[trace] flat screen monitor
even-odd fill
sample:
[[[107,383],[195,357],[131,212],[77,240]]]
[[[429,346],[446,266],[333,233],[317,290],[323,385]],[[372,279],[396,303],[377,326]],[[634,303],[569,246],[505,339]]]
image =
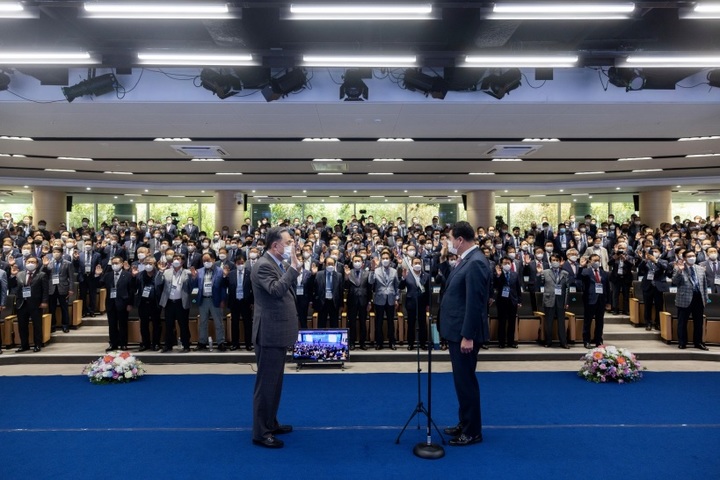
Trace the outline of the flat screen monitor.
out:
[[[293,360],[298,363],[343,363],[349,359],[348,336],[348,329],[304,329],[299,331],[297,340],[294,346],[293,353]]]

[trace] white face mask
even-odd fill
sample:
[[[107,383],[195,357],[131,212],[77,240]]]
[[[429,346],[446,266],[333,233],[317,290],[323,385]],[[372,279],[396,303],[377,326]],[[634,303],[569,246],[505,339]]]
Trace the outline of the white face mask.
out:
[[[686,263],[689,265],[694,265],[696,261],[696,257],[689,257],[687,258],[686,259]]]
[[[553,247],[546,247],[545,250],[546,252],[551,253],[553,252]]]
[[[717,260],[718,256],[718,254],[716,253],[712,253],[708,255],[709,259],[714,261]]]
[[[553,268],[559,268],[560,264],[559,262],[555,261],[551,262],[552,269]]]
[[[84,248],[85,251],[88,252],[92,250],[92,245],[85,245]]]
[[[219,259],[224,261],[225,259],[226,261],[227,256],[226,254],[219,254]]]
[[[148,272],[152,272],[154,270],[154,266],[152,264],[149,264],[145,265],[145,271]]]
[[[112,264],[112,269],[114,272],[118,272],[122,269],[122,265],[120,264]]]
[[[187,247],[188,251],[191,252],[191,253],[195,251],[196,247],[192,245],[191,245]]]
[[[56,261],[57,260],[61,259],[62,255],[61,253],[57,252],[58,253],[53,253],[53,257]]]
[[[414,258],[416,253],[416,251],[414,250],[409,250],[408,249],[407,254],[410,258]]]
[[[204,264],[205,269],[211,269],[213,267],[213,263],[211,262],[204,262],[203,266]]]
[[[146,254],[142,253],[138,253],[137,256],[138,260],[142,261],[143,260],[146,258]]]
[[[502,266],[502,270],[506,272],[509,272],[511,269],[511,265],[509,264],[505,264]]]
[[[25,266],[26,270],[30,272],[32,272],[36,270],[37,266],[37,264],[33,263],[27,263]]]
[[[166,255],[165,257],[168,261],[172,261],[173,257],[173,255]]]
[[[578,256],[574,255],[570,256],[569,255],[568,259],[573,262],[577,262],[578,258]]]
[[[601,265],[602,264],[598,261],[597,261],[593,263],[593,267],[596,269],[599,269]]]
[[[454,255],[457,255],[457,249],[453,243],[449,241],[448,244],[448,252]]]
[[[22,253],[24,257],[28,257],[30,255],[31,251],[29,250],[23,250]]]
[[[303,252],[303,258],[306,259],[310,258],[311,254],[310,252]]]
[[[294,252],[294,249],[292,245],[286,245],[283,252],[282,257],[283,259],[288,260],[290,259]]]
[[[353,264],[354,268],[358,270],[362,268],[362,262],[354,262]]]
[[[335,266],[333,265],[330,265],[326,266],[326,271],[330,273],[334,273],[335,271]]]
[[[514,253],[508,253],[508,257],[512,260],[514,260],[516,258],[516,254]]]
[[[209,242],[203,242],[202,244],[203,248],[208,248],[209,246]]]
[[[249,254],[249,258],[255,260],[253,259],[257,259],[258,254],[254,252],[253,252]]]
[[[457,263],[457,261],[455,260],[450,260],[449,263],[451,267],[455,267]]]
[[[390,264],[390,260],[388,259],[383,259],[381,262],[383,267],[388,267]]]
[[[179,268],[181,266],[181,262],[178,260],[174,260],[172,263],[173,267],[175,268]]]
[[[422,269],[422,265],[413,265],[413,271],[417,273],[419,273]]]

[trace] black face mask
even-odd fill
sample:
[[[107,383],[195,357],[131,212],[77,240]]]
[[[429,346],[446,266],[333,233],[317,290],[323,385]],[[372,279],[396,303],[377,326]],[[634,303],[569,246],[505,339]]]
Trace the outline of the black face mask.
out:
[[[34,242],[32,242],[36,245],[40,245],[42,244],[42,240],[34,240]]]

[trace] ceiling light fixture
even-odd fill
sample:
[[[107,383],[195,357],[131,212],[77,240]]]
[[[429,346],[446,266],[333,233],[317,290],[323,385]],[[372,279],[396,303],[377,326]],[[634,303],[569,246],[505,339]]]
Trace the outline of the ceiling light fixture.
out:
[[[646,83],[646,78],[640,69],[634,68],[622,68],[610,67],[608,71],[608,81],[613,85],[621,88],[625,88],[626,92],[642,90]]]
[[[4,136],[0,136],[0,140],[6,140],[25,141],[34,141],[33,139],[29,137],[12,136],[8,136],[2,135]]]
[[[236,175],[243,175],[243,173],[241,172],[217,172],[214,174],[219,175],[229,176]]]
[[[46,168],[44,171],[49,172],[71,173],[76,173],[76,170],[70,169],[47,168]]]
[[[178,66],[241,66],[256,65],[251,54],[229,54],[209,53],[205,54],[201,53],[177,53],[173,54],[167,53],[154,53],[145,52],[137,54],[140,65],[155,65],[159,66],[163,65]]]
[[[110,73],[84,80],[73,86],[65,87],[61,88],[63,94],[69,103],[81,96],[90,96],[88,95],[100,96],[109,93],[113,91],[117,91],[119,84],[114,74]]]
[[[344,160],[340,158],[317,158],[312,160],[314,161],[312,162],[341,162]]]
[[[339,172],[320,172],[316,174],[319,175],[343,175],[343,173]]]
[[[368,175],[392,175],[395,173],[391,172],[369,172]]]
[[[574,20],[625,19],[630,18],[635,10],[635,3],[592,3],[588,4],[578,3],[546,3],[539,2],[534,4],[528,3],[498,3],[494,5],[492,12],[486,17],[492,20]]]
[[[705,136],[685,137],[679,138],[678,141],[696,141],[711,140],[715,140],[720,139],[720,135],[715,135],[711,136]]]
[[[79,161],[93,161],[93,159],[88,157],[73,157],[65,156],[61,156],[56,158],[59,160]]]
[[[303,137],[302,142],[339,142],[340,140],[341,139],[335,138],[304,138]]]
[[[578,59],[578,55],[520,55],[516,56],[506,55],[467,55],[465,58],[465,65],[475,67],[510,68],[530,68],[534,67],[545,68],[571,68],[577,66]]]
[[[632,173],[640,173],[657,172],[661,172],[664,170],[660,168],[655,168],[657,169],[638,169],[632,170]]]
[[[720,3],[714,2],[699,2],[692,8],[679,8],[678,15],[680,19],[720,19]]]
[[[368,100],[369,90],[362,78],[372,78],[372,69],[350,69],[345,72],[343,79],[345,81],[340,85],[339,92],[339,98],[345,101],[361,101]]]
[[[414,139],[410,138],[380,138],[376,141],[381,142],[414,142]]]
[[[591,175],[604,174],[607,172],[601,171],[586,171],[584,172],[575,172],[575,175]]]
[[[105,171],[102,173],[106,174],[117,175],[133,175],[133,172],[114,171]]]
[[[557,138],[525,138],[521,141],[526,142],[560,142],[561,140]]]
[[[153,140],[153,141],[158,142],[190,142],[193,140],[187,137],[158,137]]]
[[[7,65],[45,64],[52,65],[72,65],[93,64],[98,61],[87,52],[3,52],[0,55],[0,64]]]
[[[495,173],[493,172],[470,172],[469,175],[495,175]]]
[[[291,4],[289,8],[281,13],[281,18],[288,20],[405,20],[424,20],[441,18],[433,10],[431,3],[412,5],[392,4],[337,5],[331,4]]]
[[[303,55],[303,66],[328,67],[385,67],[389,68],[408,67],[416,66],[417,60],[414,55],[396,55],[398,56],[387,55]]]
[[[646,156],[647,157],[629,157],[619,158],[616,160],[621,162],[624,161],[636,161],[647,160],[651,160],[654,158],[650,157]]]
[[[201,4],[163,3],[132,3],[86,2],[84,6],[84,16],[91,18],[120,19],[222,19],[235,18],[231,14],[227,4]]]
[[[372,162],[402,162],[405,160],[401,158],[376,158],[372,160],[374,161]]]
[[[285,97],[291,93],[300,91],[304,88],[307,82],[307,78],[303,69],[293,69],[278,78],[271,78],[270,83],[260,91],[267,102],[270,102]]]
[[[494,158],[490,161],[495,162],[522,162],[523,160],[519,158]]]
[[[696,154],[686,155],[685,158],[696,158],[711,157],[720,156],[720,153],[707,153],[703,154]]]
[[[412,91],[420,91],[426,95],[436,99],[444,99],[448,91],[448,85],[442,76],[432,76],[425,74],[419,69],[407,69],[404,73],[402,81],[403,88]]]
[[[224,162],[225,160],[221,158],[195,158],[191,159],[191,162]]]
[[[637,68],[668,68],[672,67],[713,68],[720,67],[720,54],[710,54],[697,55],[686,53],[662,54],[642,53],[644,54],[630,55],[623,61],[619,59],[616,63],[616,67]]]

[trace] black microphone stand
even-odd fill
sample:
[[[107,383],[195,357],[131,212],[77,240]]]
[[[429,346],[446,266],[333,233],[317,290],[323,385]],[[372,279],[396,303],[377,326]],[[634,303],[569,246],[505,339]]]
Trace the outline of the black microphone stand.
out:
[[[432,313],[428,314],[426,328],[428,345],[428,408],[426,409],[422,401],[421,386],[421,355],[420,357],[421,342],[419,336],[419,315],[425,315],[425,312],[420,312],[418,299],[416,296],[415,303],[415,308],[418,319],[416,320],[417,360],[418,402],[413,412],[400,432],[396,440],[396,444],[400,444],[400,438],[412,420],[419,414],[423,414],[427,417],[426,436],[426,441],[415,445],[413,452],[417,457],[428,459],[438,459],[444,457],[445,452],[443,447],[432,442],[432,428],[434,427],[441,439],[443,445],[445,445],[445,440],[437,426],[432,419],[431,414],[432,384],[432,353],[433,347],[430,326],[432,322]],[[429,303],[430,311],[432,306],[432,292],[431,290]],[[420,422],[418,417],[418,429],[420,429]]]

